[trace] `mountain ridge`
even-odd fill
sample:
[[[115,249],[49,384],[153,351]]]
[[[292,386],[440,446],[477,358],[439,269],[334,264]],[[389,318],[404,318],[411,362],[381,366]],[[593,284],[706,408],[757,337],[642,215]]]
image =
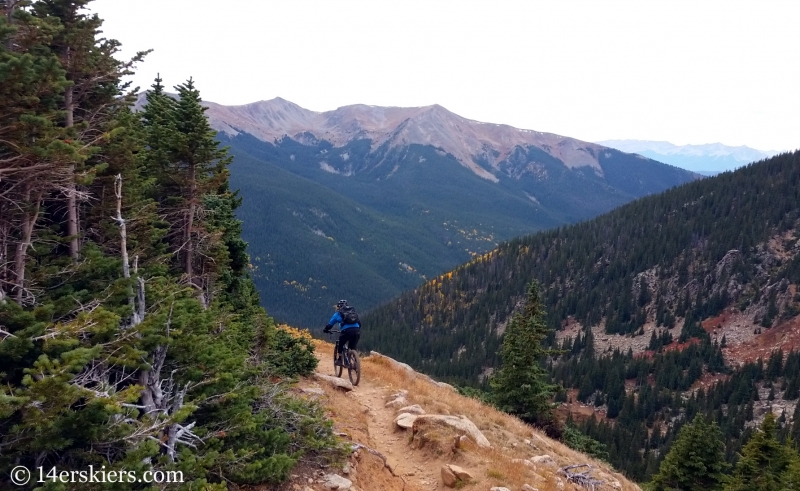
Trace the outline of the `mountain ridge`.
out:
[[[506,124],[483,122],[462,117],[437,104],[418,107],[377,106],[362,104],[353,104],[322,112],[309,110],[280,97],[241,105],[229,106],[204,100],[210,123],[214,129],[231,137],[246,132],[265,142],[277,143],[287,136],[296,140],[309,134],[319,140],[329,141],[336,147],[357,139],[370,139],[372,152],[388,142],[389,149],[413,144],[430,145],[452,155],[463,165],[482,178],[497,182],[501,163],[509,157],[517,147],[535,147],[560,161],[570,169],[589,167],[601,177],[604,173],[598,157],[606,146],[552,133],[517,128]],[[144,92],[139,94],[139,108],[144,102]],[[476,161],[484,161],[486,165],[480,165]]]
[[[719,143],[677,145],[664,141],[624,139],[598,141],[596,143],[629,153],[636,153],[660,161],[702,174],[717,173],[735,169],[748,163],[766,159],[781,152],[771,150],[767,151],[755,149],[744,145],[736,146],[731,146]]]

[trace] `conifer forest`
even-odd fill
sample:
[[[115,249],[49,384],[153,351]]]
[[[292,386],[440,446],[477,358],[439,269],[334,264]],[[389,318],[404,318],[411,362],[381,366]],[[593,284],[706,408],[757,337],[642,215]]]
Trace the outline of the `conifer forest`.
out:
[[[504,362],[500,358],[504,337],[524,298],[527,283],[538,280],[549,333],[543,344],[557,351],[538,360],[550,372],[547,381],[561,387],[553,396],[555,404],[578,403],[602,410],[602,417],[567,419],[568,435],[589,437],[599,454],[636,481],[647,481],[655,475],[684,424],[700,414],[718,426],[725,463],[735,465],[763,415],[754,414],[754,403],[778,399],[789,402],[790,412],[781,409],[769,431],[795,453],[800,432],[798,351],[777,351],[738,363],[726,363],[723,354],[727,339],[702,323],[726,311],[754,316],[756,332],[767,331],[794,319],[800,311],[800,296],[794,292],[800,276],[797,234],[800,215],[800,152],[786,154],[641,199],[592,220],[516,239],[375,309],[365,316],[365,323],[382,327],[364,341],[364,346],[404,360],[425,372],[465,387],[465,393],[491,398],[489,373]],[[613,335],[631,340],[642,339],[643,352],[597,347],[598,338]],[[573,336],[556,336],[569,325],[583,326]],[[770,253],[770,243],[790,253],[778,258]],[[703,377],[716,381],[706,386],[698,385]],[[656,327],[645,337],[644,327],[647,323]]]
[[[118,60],[119,42],[101,37],[102,20],[83,9],[89,0],[51,0],[6,3],[0,22],[0,296],[0,482],[5,483],[12,466],[57,466],[65,470],[104,466],[105,471],[175,470],[184,473],[183,489],[228,489],[229,484],[281,482],[299,458],[327,458],[316,450],[335,447],[331,429],[316,406],[286,396],[286,379],[315,370],[312,345],[280,331],[259,304],[259,297],[247,274],[248,258],[235,211],[242,199],[228,187],[230,157],[217,143],[192,78],[177,87],[178,99],[165,96],[159,80],[154,82],[145,111],[132,111],[132,88],[121,81],[148,55],[143,51],[127,62]],[[116,489],[140,489],[141,485],[120,483]]]

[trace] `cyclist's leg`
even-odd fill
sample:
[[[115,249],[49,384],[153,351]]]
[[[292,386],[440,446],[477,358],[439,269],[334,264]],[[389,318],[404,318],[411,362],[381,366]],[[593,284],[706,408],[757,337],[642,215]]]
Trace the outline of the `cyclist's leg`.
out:
[[[346,330],[342,334],[342,341],[346,341],[348,345],[348,349],[352,350],[356,350],[358,342],[360,338],[360,328],[351,328]]]
[[[350,328],[342,331],[340,339],[340,343],[343,347],[347,343],[347,350],[355,350],[357,346],[360,335],[360,329],[356,328]],[[349,360],[342,357],[340,358],[345,366],[348,366]]]

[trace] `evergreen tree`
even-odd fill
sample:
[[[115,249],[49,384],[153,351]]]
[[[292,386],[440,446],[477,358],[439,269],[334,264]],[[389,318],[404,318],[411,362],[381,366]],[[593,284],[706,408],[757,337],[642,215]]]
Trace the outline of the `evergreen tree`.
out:
[[[19,3],[13,15],[0,15],[0,138],[0,318],[0,467],[51,465],[69,471],[105,464],[105,471],[184,471],[185,489],[221,490],[233,486],[281,481],[303,453],[333,446],[332,435],[317,409],[287,397],[281,379],[311,372],[317,364],[310,341],[279,332],[261,307],[253,283],[247,275],[248,257],[235,211],[241,200],[228,188],[226,153],[215,141],[192,83],[178,88],[185,101],[158,103],[159,117],[147,110],[143,118],[129,109],[120,78],[127,66],[112,59],[118,43],[98,38],[100,20],[82,10],[88,1],[45,0]],[[170,212],[195,208],[188,238],[171,236]],[[186,275],[186,243],[192,249],[194,273]],[[119,483],[118,489],[139,489],[138,485]],[[0,488],[8,488],[8,475],[1,475]],[[186,231],[184,219],[175,228]],[[78,222],[83,233],[73,233]]]
[[[722,434],[718,426],[701,415],[697,415],[692,422],[682,427],[677,438],[662,462],[658,472],[652,479],[653,489],[657,491],[680,490],[691,491],[713,490],[720,489],[726,467]]]
[[[534,281],[529,284],[523,309],[512,318],[506,330],[500,352],[502,363],[500,367],[495,373],[490,382],[498,407],[507,412],[517,415],[525,421],[541,424],[551,422],[551,398],[558,387],[548,382],[549,377],[547,372],[541,365],[543,358],[556,353],[543,347],[543,341],[548,337],[548,329],[545,323],[545,312],[541,302],[538,283]]]
[[[784,473],[788,470],[792,461],[793,453],[788,446],[779,442],[776,436],[778,428],[775,417],[772,413],[768,413],[757,432],[752,436],[743,449],[739,460],[729,481],[725,486],[725,491],[744,491],[748,490],[771,491],[781,491],[785,489],[781,481],[786,477]]]

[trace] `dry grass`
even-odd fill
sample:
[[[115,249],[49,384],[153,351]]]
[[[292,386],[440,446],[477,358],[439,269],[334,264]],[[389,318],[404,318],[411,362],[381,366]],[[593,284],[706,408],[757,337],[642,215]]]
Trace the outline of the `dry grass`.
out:
[[[526,482],[542,491],[581,489],[566,482],[561,489],[558,482],[565,480],[556,473],[558,468],[566,465],[589,463],[599,471],[594,474],[607,481],[616,480],[621,486],[621,491],[633,491],[641,489],[606,464],[571,449],[565,445],[546,436],[517,418],[485,405],[476,399],[464,397],[451,389],[434,384],[423,376],[404,370],[385,358],[373,356],[364,356],[361,361],[362,379],[386,388],[387,394],[400,389],[408,390],[408,404],[418,404],[431,414],[463,415],[470,419],[484,434],[491,444],[491,448],[485,449],[472,445],[466,445],[451,454],[452,462],[482,469],[481,473],[475,476],[477,485],[468,485],[467,489],[483,489],[488,483],[492,486],[505,486],[517,490]],[[547,454],[555,461],[555,465],[527,465],[518,460]],[[333,347],[330,343],[315,341],[317,351],[323,360],[331,360]],[[339,416],[346,419],[365,418],[364,413],[353,414],[352,410],[344,409]],[[452,440],[452,434],[443,435],[438,455]],[[353,421],[354,426],[362,425],[364,421]],[[333,397],[350,399],[342,394]],[[332,401],[336,407],[341,401]]]

